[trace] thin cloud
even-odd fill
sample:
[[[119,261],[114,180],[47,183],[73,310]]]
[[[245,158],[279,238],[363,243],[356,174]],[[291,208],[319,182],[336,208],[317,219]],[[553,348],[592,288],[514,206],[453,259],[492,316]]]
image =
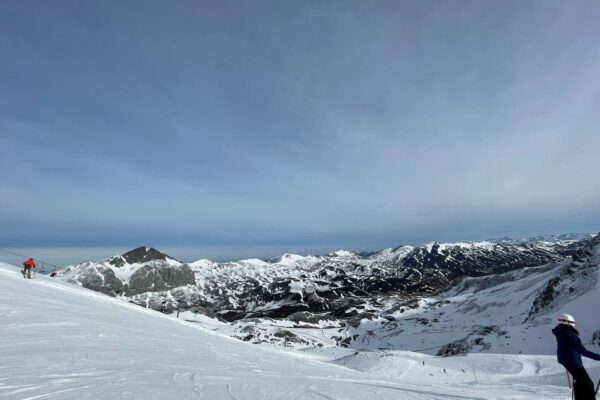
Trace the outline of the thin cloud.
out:
[[[2,89],[0,96],[0,198],[1,242],[33,246],[56,245],[123,246],[130,243],[211,244],[213,250],[229,243],[245,254],[243,248],[349,246],[362,249],[438,239],[461,240],[510,235],[593,230],[600,221],[600,177],[595,166],[600,144],[600,75],[600,51],[592,39],[600,34],[595,16],[599,3],[563,4],[467,4],[458,11],[454,5],[384,2],[365,8],[363,3],[309,4],[247,3],[234,7],[213,3],[150,4],[142,15],[128,5],[86,4],[80,12],[66,3],[30,7],[13,2],[0,5]]]

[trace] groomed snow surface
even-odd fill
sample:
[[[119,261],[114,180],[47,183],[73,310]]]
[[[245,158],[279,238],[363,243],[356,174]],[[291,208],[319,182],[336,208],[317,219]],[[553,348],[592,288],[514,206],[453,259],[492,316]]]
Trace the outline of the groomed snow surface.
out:
[[[343,349],[325,349],[297,352],[258,347],[207,331],[194,324],[175,319],[98,293],[40,275],[30,281],[23,278],[18,268],[0,262],[0,399],[189,399],[226,400],[379,399],[570,399],[564,372],[552,356],[475,354],[464,357],[442,358],[408,352],[359,352]],[[590,363],[587,367],[594,380],[600,375],[600,363]]]

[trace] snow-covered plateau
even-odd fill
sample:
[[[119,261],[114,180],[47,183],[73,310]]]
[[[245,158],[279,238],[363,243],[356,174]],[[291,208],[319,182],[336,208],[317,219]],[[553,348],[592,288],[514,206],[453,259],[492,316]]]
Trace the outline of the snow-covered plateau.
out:
[[[210,331],[198,324],[154,311],[72,284],[40,275],[31,280],[24,279],[17,267],[0,263],[0,398],[8,400],[59,399],[131,399],[288,400],[327,399],[333,400],[374,399],[504,399],[508,400],[569,399],[571,395],[566,385],[565,373],[552,355],[478,354],[456,357],[442,357],[402,351],[364,351],[335,347],[295,351],[251,345]],[[472,284],[457,288],[454,296],[467,295],[477,290]],[[600,375],[600,363],[585,363],[594,380]],[[560,284],[555,290],[562,292]]]

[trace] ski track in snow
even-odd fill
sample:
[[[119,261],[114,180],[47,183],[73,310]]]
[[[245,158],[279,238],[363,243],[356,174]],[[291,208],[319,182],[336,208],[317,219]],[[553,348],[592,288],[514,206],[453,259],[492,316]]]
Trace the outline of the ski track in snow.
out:
[[[0,263],[0,381],[0,398],[8,400],[62,399],[125,399],[136,400],[195,399],[218,400],[363,400],[416,400],[465,399],[474,400],[567,399],[571,396],[564,384],[555,382],[561,370],[550,366],[548,356],[485,355],[485,359],[481,357],[439,358],[413,353],[395,352],[381,358],[348,358],[347,366],[327,362],[327,354],[296,353],[277,349],[266,349],[245,343],[202,329],[196,324],[179,320],[72,285],[43,276],[25,281],[17,268]],[[478,368],[478,382],[469,381],[456,370]],[[448,369],[448,374],[440,374],[441,367]]]

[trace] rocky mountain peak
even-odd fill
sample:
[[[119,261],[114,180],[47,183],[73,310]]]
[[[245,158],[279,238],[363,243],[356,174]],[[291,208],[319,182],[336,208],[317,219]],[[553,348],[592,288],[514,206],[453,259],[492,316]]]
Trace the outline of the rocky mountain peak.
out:
[[[187,301],[186,295],[195,288],[196,284],[194,273],[188,264],[182,263],[171,257],[151,247],[143,246],[99,262],[86,262],[76,265],[58,271],[58,278],[97,291],[113,296],[123,296],[131,301],[165,312],[169,312],[178,307],[180,301]]]
[[[115,266],[119,267],[125,264],[143,263],[158,260],[169,260],[167,259],[175,260],[174,258],[167,255],[151,247],[146,246],[142,246],[127,252],[120,256],[117,256],[110,259],[109,263]]]

